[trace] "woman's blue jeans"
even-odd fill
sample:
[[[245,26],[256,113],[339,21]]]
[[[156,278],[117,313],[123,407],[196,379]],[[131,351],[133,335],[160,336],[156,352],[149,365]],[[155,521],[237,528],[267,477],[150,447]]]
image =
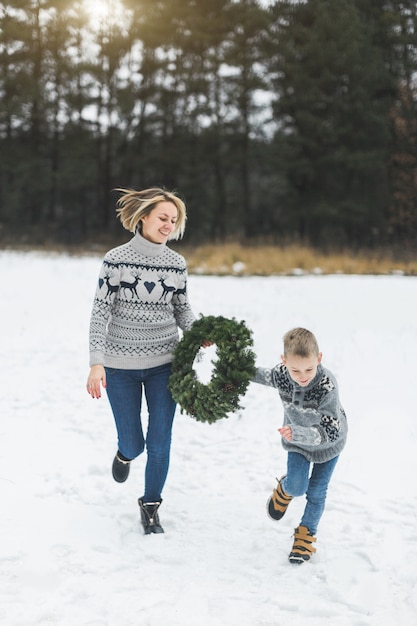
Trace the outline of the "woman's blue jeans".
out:
[[[311,534],[316,535],[318,525],[324,511],[328,486],[335,467],[338,460],[338,456],[324,463],[314,463],[310,477],[310,467],[311,463],[301,454],[294,452],[289,452],[287,462],[287,475],[282,481],[282,487],[287,494],[293,497],[300,496],[306,494],[307,501],[300,525],[307,527]]]
[[[145,472],[145,488],[143,498],[143,502],[154,502],[161,499],[161,494],[168,473],[173,421],[176,405],[168,388],[168,382],[171,372],[171,363],[153,368],[141,370],[130,370],[106,368],[107,393],[114,417],[118,436],[118,448],[122,455],[131,460],[143,453],[146,445],[147,457]],[[148,409],[148,421],[146,437],[144,435],[141,417],[142,395],[144,391]]]

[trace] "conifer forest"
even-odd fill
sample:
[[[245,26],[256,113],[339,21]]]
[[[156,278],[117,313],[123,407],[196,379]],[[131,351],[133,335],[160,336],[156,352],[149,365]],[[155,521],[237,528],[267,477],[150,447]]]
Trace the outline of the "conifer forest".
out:
[[[417,239],[417,1],[377,0],[307,0],[303,1],[217,0],[14,0],[0,3],[0,242],[23,241],[38,243],[48,240],[63,244],[74,244],[122,232],[115,214],[116,188],[160,186],[177,191],[189,208],[186,240],[195,243],[234,241],[272,243],[299,242],[323,249],[328,248],[414,250]]]

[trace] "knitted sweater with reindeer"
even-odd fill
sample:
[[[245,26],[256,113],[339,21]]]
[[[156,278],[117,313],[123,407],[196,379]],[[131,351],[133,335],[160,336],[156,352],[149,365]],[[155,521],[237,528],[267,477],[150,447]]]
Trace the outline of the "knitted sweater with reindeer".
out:
[[[174,350],[179,340],[178,328],[185,330],[190,328],[195,319],[189,304],[187,294],[187,271],[185,259],[164,244],[156,244],[147,240],[137,233],[129,242],[111,250],[105,255],[100,272],[92,310],[90,325],[90,366],[98,364],[117,369],[146,369],[159,366],[172,361]]]

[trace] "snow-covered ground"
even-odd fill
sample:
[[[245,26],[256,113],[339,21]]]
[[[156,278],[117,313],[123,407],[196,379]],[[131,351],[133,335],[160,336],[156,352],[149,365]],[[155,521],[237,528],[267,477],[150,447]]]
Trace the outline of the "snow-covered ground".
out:
[[[178,410],[174,427],[171,465],[160,515],[166,534],[143,536],[136,501],[143,490],[144,456],[134,462],[128,482],[116,485],[109,470],[116,447],[115,431],[106,397],[93,401],[84,390],[88,369],[88,321],[101,258],[1,251],[1,288],[0,554],[0,622],[6,626],[274,626],[414,626],[417,622],[417,417],[415,391],[417,340],[417,278],[407,277],[309,276],[254,278],[189,276],[190,297],[195,313],[243,319],[252,330],[258,365],[272,366],[280,359],[282,334],[292,326],[303,325],[317,334],[325,364],[337,376],[351,431],[330,486],[327,505],[317,536],[317,553],[308,564],[293,566],[286,559],[305,503],[301,497],[292,503],[282,522],[273,522],[266,516],[265,503],[286,465],[277,430],[283,415],[276,391],[251,383],[240,412],[212,425],[197,422]],[[199,368],[200,377],[210,376],[210,348]]]

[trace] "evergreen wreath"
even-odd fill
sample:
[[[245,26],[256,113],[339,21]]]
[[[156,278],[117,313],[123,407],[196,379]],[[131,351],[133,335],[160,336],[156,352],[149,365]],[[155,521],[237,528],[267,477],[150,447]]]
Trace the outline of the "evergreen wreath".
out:
[[[241,322],[219,316],[201,316],[184,334],[174,352],[169,388],[174,399],[181,406],[181,413],[185,412],[197,420],[212,423],[240,409],[239,397],[244,394],[255,371],[255,356],[251,348],[253,344],[251,331]],[[210,341],[216,345],[217,361],[212,361],[213,367],[211,379],[207,385],[200,382],[192,366],[204,340]]]

